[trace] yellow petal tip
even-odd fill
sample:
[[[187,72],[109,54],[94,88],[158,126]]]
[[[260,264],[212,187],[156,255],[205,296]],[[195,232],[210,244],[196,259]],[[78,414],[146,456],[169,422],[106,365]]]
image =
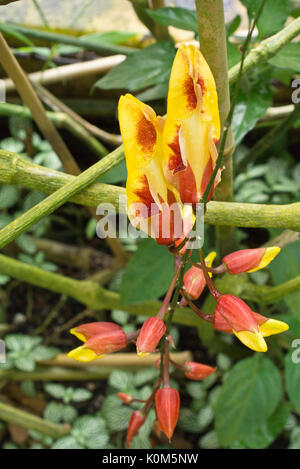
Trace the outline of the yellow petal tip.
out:
[[[257,331],[254,332],[250,331],[243,331],[237,332],[233,330],[234,333],[241,342],[246,346],[252,350],[256,351],[257,352],[266,352],[267,350],[267,345],[263,337],[262,333],[261,333]]]
[[[89,362],[95,359],[101,358],[105,355],[98,355],[92,350],[87,348],[83,345],[69,352],[67,356],[70,358],[74,359],[81,362]]]

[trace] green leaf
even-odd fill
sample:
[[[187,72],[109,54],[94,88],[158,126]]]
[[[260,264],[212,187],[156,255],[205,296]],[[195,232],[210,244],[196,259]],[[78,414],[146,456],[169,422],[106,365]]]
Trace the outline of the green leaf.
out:
[[[118,392],[126,392],[131,388],[132,388],[133,379],[133,375],[132,373],[120,370],[115,370],[110,374],[108,382],[110,386],[114,387]]]
[[[195,11],[184,8],[178,7],[166,7],[155,10],[147,9],[147,13],[153,20],[161,25],[166,26],[173,26],[180,29],[191,31],[198,33],[198,27],[196,13]]]
[[[20,196],[20,191],[18,187],[8,185],[10,186],[2,186],[0,189],[0,209],[7,209],[14,206],[18,201]]]
[[[145,368],[137,372],[134,377],[134,386],[138,387],[143,385],[149,382],[153,381],[158,378],[159,372],[156,368],[152,367],[154,368]]]
[[[99,178],[97,182],[109,184],[114,184],[126,181],[127,177],[126,163],[125,159],[104,174]]]
[[[271,88],[269,85],[269,72],[267,73],[261,74],[252,81],[250,81],[246,76],[242,81],[241,87],[239,92],[238,101],[234,111],[232,126],[236,146],[241,142],[243,138],[249,131],[253,129],[256,123],[265,113],[272,102],[272,93]]]
[[[298,414],[300,415],[300,396],[299,392],[300,384],[300,355],[299,351],[300,345],[300,341],[297,339],[293,345],[295,345],[294,350],[287,354],[285,358],[285,373],[286,389],[289,397]]]
[[[31,337],[24,334],[10,334],[6,336],[5,340],[7,348],[14,351],[30,351],[34,348],[41,343],[42,339],[39,337]]]
[[[267,61],[272,65],[284,69],[290,69],[296,72],[300,72],[300,47],[299,43],[289,43],[284,47],[273,57]]]
[[[249,17],[251,17],[255,16],[261,5],[261,0],[241,0],[241,2],[247,9]]]
[[[289,0],[276,0],[276,2],[272,1],[266,1],[261,15],[258,21],[257,25],[259,36],[264,38],[276,33],[282,29],[284,25],[289,14]]]
[[[300,241],[297,241],[284,247],[281,251],[279,255],[272,262],[269,267],[275,286],[284,282],[292,279],[300,274],[299,252],[300,246]],[[299,315],[300,294],[299,290],[295,292],[284,297],[284,301],[295,315]]]
[[[74,389],[72,395],[72,401],[77,402],[82,402],[87,400],[91,398],[92,397],[92,393],[88,390],[83,388],[77,388],[79,389]]]
[[[130,39],[136,36],[136,33],[131,32],[115,31],[111,31],[107,32],[101,33],[86,34],[82,36],[80,36],[80,40],[84,41],[87,40],[92,40],[97,41],[100,45],[101,43],[118,44],[123,44],[129,40]]]
[[[220,448],[220,445],[217,434],[215,431],[212,431],[207,433],[202,437],[201,437],[199,441],[198,446],[203,449],[216,449]]]
[[[202,429],[201,425],[198,419],[198,416],[191,409],[187,408],[181,408],[179,414],[178,423],[178,427],[187,432],[192,433],[199,433]]]
[[[100,449],[108,443],[109,437],[106,428],[106,424],[104,420],[100,417],[94,417],[87,415],[85,415],[76,420],[72,432],[72,434],[80,445],[83,444],[85,448],[92,449]]]
[[[267,448],[277,437],[283,429],[287,421],[290,411],[291,407],[289,403],[285,403],[280,405],[267,421],[263,423],[260,427],[256,428],[253,432],[249,432],[249,434],[244,438],[244,442],[248,448],[255,449],[260,449]]]
[[[144,102],[148,102],[150,101],[162,99],[166,99],[167,98],[168,90],[168,82],[163,82],[165,83],[158,84],[141,92],[136,95],[136,98]]]
[[[171,68],[175,54],[175,48],[170,42],[164,41],[158,41],[158,42],[127,57],[126,60],[112,70],[102,78],[96,82],[94,86],[103,89],[127,89],[131,91],[135,91],[146,88],[152,85],[167,82],[169,78]]]
[[[6,138],[1,141],[1,149],[3,150],[10,151],[16,153],[20,153],[22,152],[24,148],[24,144],[20,140],[10,137]]]
[[[44,387],[44,388],[48,394],[53,397],[58,399],[62,399],[64,395],[65,391],[65,386],[61,385],[62,384],[51,383],[47,383]]]
[[[164,246],[160,246],[153,240],[149,238],[141,242],[138,249],[133,255],[129,261],[126,269],[122,278],[120,292],[122,304],[135,304],[144,301],[156,299],[166,292],[174,271],[174,261],[173,257]]]
[[[67,436],[57,440],[52,446],[51,449],[83,449],[84,447],[79,444],[73,436]]]
[[[217,433],[221,444],[226,447],[234,443],[235,441],[243,439],[256,428],[261,425],[272,415],[278,404],[282,394],[282,387],[280,375],[277,369],[269,359],[261,355],[257,354],[252,357],[245,359],[236,364],[227,375],[226,380],[222,387],[218,400],[215,407],[216,427]]]

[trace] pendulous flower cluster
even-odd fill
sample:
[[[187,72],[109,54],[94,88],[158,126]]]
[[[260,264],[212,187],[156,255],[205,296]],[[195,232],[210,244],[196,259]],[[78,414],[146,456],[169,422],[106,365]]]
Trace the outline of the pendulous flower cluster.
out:
[[[216,372],[216,368],[202,363],[187,361],[182,365],[173,361],[170,355],[170,346],[175,346],[169,332],[175,306],[182,307],[188,305],[202,320],[210,322],[216,331],[233,334],[247,347],[258,352],[265,352],[267,348],[265,337],[288,330],[287,324],[255,313],[243,300],[233,295],[220,293],[213,283],[213,276],[221,274],[235,275],[259,270],[267,266],[280,251],[279,246],[235,251],[225,256],[220,265],[213,267],[217,252],[210,252],[205,259],[203,253],[199,247],[200,262],[193,262],[190,258],[191,251],[188,246],[188,235],[195,221],[195,206],[202,198],[205,191],[209,193],[207,202],[212,196],[214,188],[220,180],[221,171],[216,164],[218,154],[216,146],[220,137],[220,126],[218,104],[215,82],[208,65],[199,50],[193,45],[180,45],[174,60],[170,78],[166,118],[157,116],[152,108],[128,94],[119,99],[119,121],[124,144],[128,175],[126,190],[127,194],[127,213],[132,224],[154,238],[160,244],[166,245],[174,256],[175,273],[165,298],[156,316],[148,318],[139,330],[126,334],[119,325],[109,322],[95,322],[78,326],[70,331],[84,343],[70,352],[68,357],[85,362],[100,358],[106,354],[122,350],[129,344],[135,343],[138,357],[144,357],[154,352],[160,351],[160,356],[155,365],[160,373],[151,395],[145,400],[136,399],[132,396],[124,393],[117,394],[124,404],[141,403],[141,409],[133,411],[128,428],[126,443],[129,448],[132,439],[144,423],[151,408],[155,407],[157,419],[154,424],[154,431],[158,436],[162,431],[170,441],[176,428],[180,407],[180,393],[170,385],[170,364],[179,370],[190,380],[202,380]],[[204,314],[194,303],[201,295],[206,287],[217,303],[213,314]],[[185,270],[187,263],[191,267]]]

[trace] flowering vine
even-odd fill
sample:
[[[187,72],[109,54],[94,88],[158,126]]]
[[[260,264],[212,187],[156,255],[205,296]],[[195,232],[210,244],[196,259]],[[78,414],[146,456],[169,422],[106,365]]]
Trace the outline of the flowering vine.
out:
[[[127,213],[132,224],[154,238],[160,245],[165,245],[174,256],[174,276],[160,308],[155,317],[149,317],[139,330],[126,335],[120,326],[107,322],[84,324],[71,330],[84,344],[68,353],[70,357],[85,362],[100,358],[106,353],[117,352],[131,343],[135,343],[138,356],[143,357],[156,351],[160,351],[160,358],[156,364],[160,375],[149,398],[143,401],[119,392],[118,396],[126,406],[136,402],[143,403],[142,408],[133,412],[129,424],[126,441],[127,447],[144,423],[151,408],[155,407],[157,419],[154,424],[156,432],[163,432],[170,441],[176,427],[180,406],[180,393],[170,385],[170,364],[182,371],[186,378],[200,381],[215,372],[217,368],[188,360],[182,367],[170,358],[170,346],[174,342],[169,332],[175,307],[188,304],[198,317],[211,324],[218,331],[233,334],[247,347],[258,352],[265,352],[267,348],[265,337],[285,331],[288,327],[285,323],[256,314],[241,298],[219,292],[214,283],[213,277],[225,273],[236,275],[246,272],[254,272],[267,266],[280,251],[279,247],[249,249],[232,252],[224,257],[220,265],[213,266],[216,255],[213,251],[205,257],[199,243],[199,263],[190,259],[191,251],[190,236],[196,217],[196,205],[205,198],[205,205],[213,195],[213,191],[220,180],[222,168],[217,165],[218,156],[217,145],[220,138],[220,125],[217,92],[213,75],[201,52],[193,45],[180,45],[174,60],[170,78],[166,118],[157,116],[152,108],[129,94],[121,97],[119,104],[119,122],[124,145],[128,174],[126,190],[127,196]],[[216,309],[210,314],[204,314],[194,303],[201,295],[206,287],[216,301]],[[198,243],[200,237],[193,235]]]

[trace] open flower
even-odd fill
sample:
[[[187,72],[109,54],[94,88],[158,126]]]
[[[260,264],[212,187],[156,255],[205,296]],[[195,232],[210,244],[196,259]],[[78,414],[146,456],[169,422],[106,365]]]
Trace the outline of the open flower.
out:
[[[84,324],[70,330],[71,333],[84,342],[84,345],[78,347],[68,353],[68,357],[72,358],[79,361],[88,362],[98,358],[102,358],[106,354],[120,350],[126,347],[127,343],[126,335],[120,326],[116,324],[108,322],[94,322],[92,323]]]
[[[271,335],[286,331],[289,327],[285,322],[267,318],[252,311],[246,303],[237,297],[228,294],[221,297],[214,312],[213,323],[215,329],[225,332],[234,333],[242,343],[254,351],[263,352],[267,351],[267,345],[264,338]]]
[[[193,45],[182,45],[178,49],[171,72],[168,99],[167,119],[157,116],[152,108],[129,94],[121,97],[119,103],[119,122],[124,145],[128,175],[126,188],[128,216],[133,226],[142,230],[157,240],[159,244],[171,245],[177,240],[185,237],[192,228],[195,218],[192,205],[199,201],[204,192],[215,165],[217,154],[216,146],[220,133],[219,116],[215,83],[211,72],[199,50]]]

